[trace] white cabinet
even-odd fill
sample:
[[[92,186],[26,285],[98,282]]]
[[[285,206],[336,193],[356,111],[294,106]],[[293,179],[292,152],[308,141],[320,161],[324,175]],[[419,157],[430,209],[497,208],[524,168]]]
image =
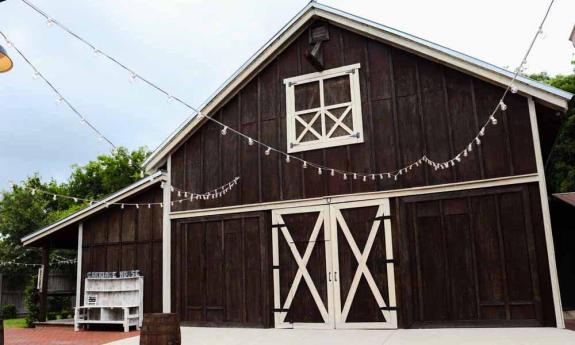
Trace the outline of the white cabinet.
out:
[[[92,278],[85,278],[84,298],[83,305],[76,308],[75,317],[75,330],[79,330],[81,324],[122,324],[125,332],[128,332],[130,326],[134,326],[138,329],[141,327],[143,315],[143,277],[139,276],[134,277]]]

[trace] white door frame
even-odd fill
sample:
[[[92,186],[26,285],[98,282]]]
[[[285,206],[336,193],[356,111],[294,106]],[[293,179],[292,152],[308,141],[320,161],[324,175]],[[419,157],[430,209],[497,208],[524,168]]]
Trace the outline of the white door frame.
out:
[[[273,266],[274,300],[274,319],[276,328],[310,328],[321,329],[325,328],[374,329],[397,328],[397,318],[393,252],[389,198],[303,207],[288,208],[272,210],[272,244]],[[352,303],[360,280],[363,275],[366,279],[377,303],[387,322],[346,322],[347,314]],[[302,278],[308,286],[324,320],[324,323],[290,323],[285,321],[286,316]],[[364,207],[379,206],[365,247],[362,251],[357,245],[340,211],[343,209]],[[389,297],[389,307],[385,302],[366,264],[370,252],[375,239],[381,227],[382,222],[386,246],[386,256],[387,278]],[[337,234],[339,224],[358,263],[358,267],[354,276],[347,299],[342,306],[340,286],[340,282],[338,278],[339,264]],[[323,303],[306,267],[310,256],[314,248],[319,231],[323,226],[324,232],[326,263],[327,308]],[[292,214],[314,213],[318,211],[318,216],[303,257],[299,253],[281,215]],[[280,297],[279,246],[280,232],[288,243],[292,253],[299,267],[283,305]]]
[[[324,304],[310,275],[307,269],[307,264],[315,246],[319,231],[323,228],[325,248],[326,274],[326,282],[331,281],[332,271],[330,236],[329,216],[328,211],[324,206],[317,206],[313,207],[302,207],[272,211],[272,241],[273,263],[274,298],[274,319],[276,328],[294,328],[331,329],[334,325],[333,294],[332,286],[328,283],[327,294],[327,305]],[[302,278],[308,287],[321,314],[324,321],[323,323],[292,323],[284,321]],[[281,215],[294,214],[314,213],[318,212],[318,216],[305,251],[302,258]],[[288,244],[292,254],[298,265],[298,270],[291,284],[287,297],[283,304],[280,297],[279,250],[280,230],[284,239]]]

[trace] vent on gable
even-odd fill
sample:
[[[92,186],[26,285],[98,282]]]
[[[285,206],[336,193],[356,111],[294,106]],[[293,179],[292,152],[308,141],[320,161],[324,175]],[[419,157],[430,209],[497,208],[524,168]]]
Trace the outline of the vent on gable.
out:
[[[325,23],[321,22],[309,28],[309,42],[310,46],[307,50],[305,56],[308,61],[319,71],[323,71],[325,68],[324,64],[322,47],[322,43],[329,40],[329,34],[328,25]]]

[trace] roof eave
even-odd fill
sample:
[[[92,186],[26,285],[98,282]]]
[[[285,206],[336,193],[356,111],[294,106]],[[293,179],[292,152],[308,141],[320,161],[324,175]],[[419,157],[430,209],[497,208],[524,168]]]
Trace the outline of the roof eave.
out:
[[[108,196],[96,203],[80,210],[58,221],[21,238],[21,241],[24,246],[30,245],[35,242],[46,236],[87,217],[106,208],[106,203],[113,203],[141,191],[158,182],[166,180],[166,173],[159,171],[128,186],[115,193]]]

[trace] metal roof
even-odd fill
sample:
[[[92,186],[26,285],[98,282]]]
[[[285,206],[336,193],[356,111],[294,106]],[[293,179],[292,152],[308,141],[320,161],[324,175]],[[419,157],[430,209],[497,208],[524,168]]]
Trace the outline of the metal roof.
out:
[[[443,46],[404,32],[332,7],[312,1],[299,12],[266,43],[254,54],[203,103],[199,108],[203,113],[208,114],[205,110],[224,93],[231,91],[237,79],[248,78],[242,74],[254,64],[263,62],[257,60],[272,48],[281,49],[277,41],[288,40],[284,35],[301,21],[308,19],[308,14],[336,21],[340,19],[349,21],[364,26],[359,30],[370,36],[377,32],[385,33],[385,35],[407,42],[417,47],[427,49],[443,56],[451,58],[478,69],[489,72],[494,76],[503,77],[509,81],[514,76],[513,72]],[[175,139],[179,140],[202,122],[193,114],[181,124],[167,139],[163,141],[145,161],[144,165],[148,171],[156,169],[173,148]],[[517,76],[518,89],[526,94],[533,94],[533,90],[541,91],[545,94],[562,100],[564,110],[566,110],[568,102],[573,98],[573,94],[523,76]],[[403,44],[395,42],[398,46]]]
[[[21,240],[24,245],[28,245],[37,240],[47,235],[83,219],[101,210],[106,208],[106,203],[112,203],[118,201],[150,186],[160,181],[165,180],[165,174],[162,170],[155,173],[132,184],[104,198],[98,202],[84,208],[56,222],[25,236]]]
[[[570,192],[566,193],[561,193],[553,194],[553,198],[554,197],[574,207],[575,207],[575,192]]]

